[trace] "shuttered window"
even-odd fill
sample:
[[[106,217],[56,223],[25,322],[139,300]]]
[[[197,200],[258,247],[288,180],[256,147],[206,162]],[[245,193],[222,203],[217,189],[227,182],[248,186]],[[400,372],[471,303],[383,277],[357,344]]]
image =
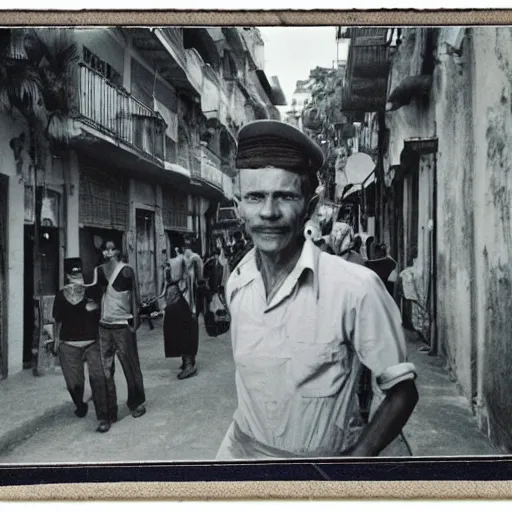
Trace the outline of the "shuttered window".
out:
[[[114,229],[120,231],[126,231],[129,217],[128,185],[127,181],[99,169],[81,164],[80,169],[79,219],[80,225],[106,229]]]
[[[173,230],[186,231],[188,228],[188,196],[175,190],[163,189],[162,191],[163,205],[162,213],[163,213],[164,230]]]

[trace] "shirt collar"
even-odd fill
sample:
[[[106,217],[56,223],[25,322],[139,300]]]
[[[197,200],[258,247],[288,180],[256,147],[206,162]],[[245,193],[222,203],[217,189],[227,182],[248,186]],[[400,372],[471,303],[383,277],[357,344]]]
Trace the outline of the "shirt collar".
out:
[[[296,283],[306,270],[310,270],[313,275],[313,287],[317,300],[319,295],[319,278],[318,271],[319,259],[321,252],[308,238],[303,245],[300,256],[295,266],[276,296],[268,307],[274,307],[290,294]],[[241,261],[233,273],[233,284],[232,291],[234,292],[246,286],[253,281],[259,276],[259,270],[257,264],[256,250],[254,247]]]

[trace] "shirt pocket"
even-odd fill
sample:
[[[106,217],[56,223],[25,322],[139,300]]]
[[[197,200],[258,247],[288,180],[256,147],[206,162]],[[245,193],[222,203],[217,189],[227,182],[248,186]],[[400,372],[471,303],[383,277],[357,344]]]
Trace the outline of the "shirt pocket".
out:
[[[305,343],[297,342],[294,348],[291,363],[292,374],[295,381],[296,388],[301,396],[307,398],[321,398],[334,396],[339,393],[349,372],[348,361],[349,354],[347,346],[339,341],[325,343]]]
[[[237,367],[239,375],[251,404],[251,411],[242,411],[246,417],[254,416],[260,419],[264,418],[267,425],[274,429],[278,428],[282,421],[283,415],[292,392],[291,386],[287,382],[286,376],[289,359],[276,357],[255,357],[237,357]]]

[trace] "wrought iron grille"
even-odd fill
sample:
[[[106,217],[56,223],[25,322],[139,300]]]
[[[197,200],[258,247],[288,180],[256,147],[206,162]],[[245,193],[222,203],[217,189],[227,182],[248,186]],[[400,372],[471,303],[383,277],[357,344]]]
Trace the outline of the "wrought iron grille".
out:
[[[101,131],[126,143],[147,155],[161,160],[165,160],[165,121],[154,111],[111,82],[100,73],[81,62],[79,66],[79,114],[84,122]]]

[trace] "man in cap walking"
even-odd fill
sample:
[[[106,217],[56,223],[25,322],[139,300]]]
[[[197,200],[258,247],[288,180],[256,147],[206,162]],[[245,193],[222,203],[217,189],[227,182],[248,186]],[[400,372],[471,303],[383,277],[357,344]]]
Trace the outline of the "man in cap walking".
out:
[[[247,232],[255,246],[238,265],[228,280],[226,297],[232,319],[231,330],[236,373],[238,408],[217,455],[218,460],[239,459],[338,456],[376,456],[398,437],[414,408],[417,401],[414,366],[406,361],[406,346],[399,311],[376,274],[370,270],[321,251],[302,235],[309,204],[318,185],[316,173],[323,163],[323,154],[313,141],[292,126],[276,121],[256,121],[243,127],[239,133],[236,166],[239,172],[240,213]],[[362,420],[357,395],[357,384],[362,363],[370,369],[383,395],[382,402],[366,426]]]
[[[84,283],[82,268],[82,262],[80,258],[65,258],[64,263],[65,285],[56,295],[53,306],[53,316],[55,323],[53,352],[59,356],[61,367],[68,391],[76,407],[75,415],[84,418],[88,411],[88,404],[83,401],[85,380],[84,364],[87,362],[93,401],[99,423],[97,431],[101,433],[107,432],[110,428],[107,400],[107,384],[103,369],[98,338],[99,306],[92,298],[90,289],[86,290]]]

